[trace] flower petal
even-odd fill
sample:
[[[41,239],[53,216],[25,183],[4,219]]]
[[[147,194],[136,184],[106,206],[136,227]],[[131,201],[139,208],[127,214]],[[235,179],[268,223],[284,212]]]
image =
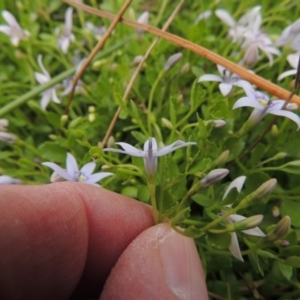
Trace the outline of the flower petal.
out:
[[[9,36],[11,36],[11,28],[9,26],[5,25],[0,25],[0,32],[1,32]]]
[[[238,222],[243,220],[247,218],[241,215],[235,214],[233,214],[231,215],[227,218],[234,222]]]
[[[36,79],[38,83],[43,84],[47,83],[48,81],[49,83],[49,78],[43,74],[36,72],[34,72],[35,79]]]
[[[254,228],[245,230],[242,231],[242,232],[248,235],[259,236],[263,236],[261,237],[267,236],[257,227]]]
[[[231,27],[235,26],[235,22],[233,18],[231,16],[227,10],[223,9],[217,9],[215,12],[216,16],[222,21],[230,27]]]
[[[231,243],[229,247],[229,249],[232,255],[236,258],[241,261],[244,261],[242,257],[238,241],[237,236],[235,232],[232,232],[231,235]]]
[[[57,96],[55,88],[51,88],[51,94],[52,98],[51,96],[52,101],[56,103],[60,103],[60,100]]]
[[[68,172],[70,175],[75,177],[75,174],[79,172],[79,171],[76,159],[75,158],[71,153],[67,153],[66,168]]]
[[[212,74],[205,74],[207,75],[203,75],[199,78],[198,82],[209,81],[213,81],[222,82],[222,78],[220,76]]]
[[[292,69],[294,70],[289,70],[284,72],[278,76],[277,80],[280,81],[284,78],[292,75],[296,75],[297,73],[297,69]]]
[[[246,179],[246,176],[240,176],[238,177],[230,183],[226,190],[222,199],[223,200],[225,199],[228,194],[231,190],[231,189],[235,188],[240,192],[243,186]]]
[[[149,146],[149,141],[151,138],[152,145],[152,149],[153,151],[157,151],[157,147],[158,148],[156,139],[153,137],[149,138],[144,144],[144,152],[147,152],[148,154]]]
[[[251,107],[256,108],[262,110],[266,108],[254,99],[247,97],[243,97],[239,99],[234,103],[233,109],[235,109],[241,107]]]
[[[42,94],[41,104],[41,108],[44,110],[46,110],[46,108],[51,100],[51,94],[46,91]]]
[[[295,122],[296,123],[298,127],[297,130],[299,130],[300,126],[300,119],[298,115],[292,112],[284,110],[274,110],[270,109],[266,112],[268,113],[279,116],[283,116],[288,118]]]
[[[231,92],[233,85],[228,83],[220,83],[219,86],[219,88],[223,96],[226,96]]]
[[[299,57],[300,53],[298,52],[296,53],[290,54],[287,56],[287,60],[290,65],[293,69],[297,69],[298,65]]]
[[[3,9],[2,14],[3,17],[10,27],[17,27],[19,29],[20,27],[14,16],[8,11]]]
[[[134,156],[140,157],[144,157],[145,155],[144,151],[141,150],[135,147],[134,147],[127,143],[121,142],[115,143],[120,146],[126,151],[122,152],[122,150],[111,148],[105,148],[107,149],[111,149],[108,151],[118,152],[123,153]],[[114,150],[119,150],[117,151],[112,151]],[[104,148],[103,151],[105,150]]]
[[[70,31],[72,30],[72,15],[73,11],[72,7],[70,7],[66,10],[65,17],[65,26],[69,32]]]
[[[68,48],[70,43],[70,41],[67,37],[63,37],[59,39],[59,45],[63,53],[67,53]]]
[[[165,155],[174,151],[180,148],[189,146],[190,145],[196,145],[196,143],[194,142],[186,142],[179,140],[177,141],[176,141],[170,145],[158,150],[156,155],[157,157]]]
[[[17,179],[11,177],[6,175],[2,175],[1,177],[0,175],[0,185],[15,184],[20,184],[21,182],[21,180]]]
[[[99,172],[101,173],[96,173],[89,176],[84,182],[85,183],[89,184],[93,184],[109,176],[115,175],[113,173],[105,172]]]
[[[95,170],[96,164],[95,162],[90,162],[86,164],[80,169],[80,173],[81,172],[86,176],[90,176],[93,172]]]
[[[75,178],[72,177],[67,171],[56,164],[51,162],[45,162],[41,164],[49,167],[57,173],[62,177],[67,180],[70,181],[76,181]]]
[[[48,72],[45,68],[42,62],[42,55],[40,55],[42,54],[38,55],[38,59],[37,59],[39,66],[41,69],[43,73],[48,79],[49,81],[51,78]]]

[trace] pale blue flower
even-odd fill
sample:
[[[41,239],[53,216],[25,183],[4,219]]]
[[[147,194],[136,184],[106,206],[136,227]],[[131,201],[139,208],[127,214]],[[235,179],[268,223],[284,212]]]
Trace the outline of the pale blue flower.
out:
[[[80,182],[94,185],[99,187],[99,185],[95,183],[109,176],[115,175],[113,173],[103,172],[92,174],[96,166],[96,162],[90,162],[86,164],[79,170],[75,157],[71,154],[67,152],[66,169],[62,168],[56,164],[51,162],[45,162],[41,164],[49,167],[57,173],[61,177],[69,181]]]
[[[279,75],[278,78],[279,81],[285,78],[286,77],[297,74],[298,63],[300,54],[300,52],[298,53],[294,53],[287,56],[287,60],[293,69],[286,71]]]
[[[6,175],[1,175],[0,178],[0,185],[16,184],[21,184],[21,180],[14,178],[11,177]]]
[[[51,88],[46,90],[42,93],[41,106],[44,111],[51,100],[56,103],[60,103],[60,101],[56,94],[56,91],[54,87]],[[35,77],[39,84],[44,84],[48,83],[51,79],[50,75],[47,71],[43,65],[42,60],[42,55],[38,55],[38,63],[42,71],[42,73],[34,72]]]
[[[2,16],[5,21],[6,21],[8,25],[0,25],[0,32],[2,32],[10,37],[11,41],[11,42],[14,46],[18,46],[20,40],[24,39],[28,36],[30,35],[28,31],[21,28],[19,24],[16,20],[15,18],[9,11],[3,10],[2,12]]]
[[[238,241],[236,232],[231,232],[231,242],[229,248],[230,251],[232,255],[238,259],[238,260],[243,261]],[[222,200],[224,200],[229,193],[233,188],[236,188],[238,192],[240,192],[243,186],[246,179],[246,176],[240,176],[233,180],[227,188],[225,192]],[[242,232],[248,235],[265,237],[264,236],[266,235],[257,227],[255,227],[250,229],[242,230]],[[232,223],[241,221],[247,218],[241,215],[233,214],[226,218],[227,223]],[[231,207],[231,205],[227,205],[227,207]]]
[[[249,118],[249,122],[253,125],[257,124],[262,118],[268,114],[272,114],[278,116],[283,116],[288,118],[295,122],[298,126],[297,131],[300,127],[300,120],[298,115],[290,111],[284,110],[282,108],[285,102],[284,100],[272,100],[265,94],[259,91],[255,91],[249,83],[244,83],[242,86],[247,96],[241,98],[234,104],[233,109],[241,107],[253,107],[254,109],[252,113]]]
[[[64,53],[67,53],[70,43],[74,42],[75,41],[75,37],[73,33],[72,32],[72,27],[73,23],[72,16],[73,10],[70,6],[66,11],[65,16],[65,26],[61,29],[57,28],[55,29],[55,33],[59,35],[58,44],[58,45]]]
[[[207,74],[203,75],[199,78],[198,82],[213,81],[220,82],[219,87],[220,90],[223,96],[227,96],[231,91],[234,85],[239,85],[240,82],[243,81],[238,75],[234,74],[231,75],[229,70],[220,65],[217,65],[218,70],[221,75],[221,76],[216,75],[212,74]]]
[[[177,141],[168,146],[158,149],[157,142],[154,137],[151,137],[145,142],[143,150],[138,149],[127,143],[122,142],[116,143],[121,146],[124,150],[112,148],[106,148],[102,151],[107,151],[116,152],[138,157],[143,157],[144,161],[145,169],[148,176],[154,176],[157,170],[157,157],[163,156],[176,150],[180,148],[185,147],[197,144],[194,142],[184,142],[180,140]]]

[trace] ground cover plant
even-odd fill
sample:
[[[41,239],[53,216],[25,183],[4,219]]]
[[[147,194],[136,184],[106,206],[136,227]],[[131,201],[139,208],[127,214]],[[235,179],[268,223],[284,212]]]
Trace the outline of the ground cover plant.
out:
[[[300,297],[299,280],[300,256],[300,195],[299,181],[300,169],[300,124],[298,104],[300,33],[300,5],[294,1],[181,1],[180,5],[174,1],[133,1],[124,11],[124,18],[139,23],[132,23],[133,28],[116,21],[115,28],[110,27],[111,21],[98,15],[99,10],[118,14],[125,1],[83,1],[94,10],[89,12],[77,1],[37,1],[1,2],[0,41],[1,45],[0,100],[0,184],[44,184],[65,180],[97,185],[152,205],[154,222],[169,222],[176,231],[195,239],[206,275],[210,299],[295,299]],[[182,42],[170,42],[172,37],[164,34],[164,30],[208,49],[204,57]],[[163,29],[159,40],[148,25]],[[222,63],[214,57],[212,51],[226,59]]]

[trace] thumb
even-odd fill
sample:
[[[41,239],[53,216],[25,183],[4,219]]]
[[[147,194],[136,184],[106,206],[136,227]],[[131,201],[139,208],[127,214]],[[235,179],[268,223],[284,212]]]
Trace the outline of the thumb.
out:
[[[108,299],[112,300],[117,299],[127,300],[132,299],[204,299],[208,299],[206,285],[203,271],[199,256],[194,241],[177,233],[167,224],[159,224],[144,231],[127,247],[120,257],[112,271],[106,283],[100,299],[104,300]]]

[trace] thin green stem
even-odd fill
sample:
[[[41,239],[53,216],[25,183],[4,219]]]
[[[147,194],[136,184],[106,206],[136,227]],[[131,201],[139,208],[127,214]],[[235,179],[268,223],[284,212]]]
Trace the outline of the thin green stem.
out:
[[[152,121],[152,108],[155,91],[160,80],[161,80],[165,73],[165,72],[164,68],[158,75],[151,89],[149,97],[148,108],[148,112],[147,117],[148,127],[149,135],[152,136],[152,129],[151,125]]]
[[[47,83],[33,88],[33,89],[9,103],[0,109],[0,117],[8,113],[12,110],[21,105],[25,103],[37,95],[50,88],[64,79],[70,76],[75,72],[76,68],[76,66],[75,66],[71,68],[53,78]],[[106,56],[115,51],[128,42],[129,38],[125,39],[119,43],[115,44],[112,46],[103,51],[97,56],[96,55],[95,59],[98,59]]]
[[[156,191],[156,187],[155,183],[151,180],[148,179],[147,182],[150,195],[151,202],[152,206],[152,210],[154,222],[156,224],[160,223],[159,222],[159,213],[157,208],[156,197],[155,195]]]

